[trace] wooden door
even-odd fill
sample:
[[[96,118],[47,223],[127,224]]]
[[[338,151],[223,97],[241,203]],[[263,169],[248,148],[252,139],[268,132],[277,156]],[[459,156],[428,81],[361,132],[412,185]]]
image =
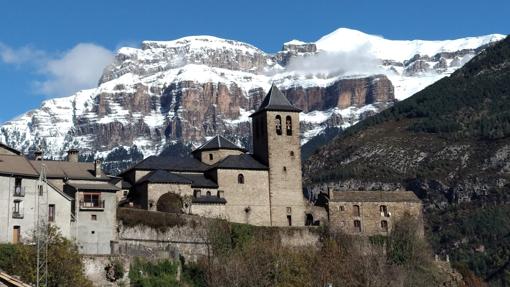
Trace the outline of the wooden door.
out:
[[[21,239],[21,237],[20,226],[14,226],[13,229],[13,244],[15,244],[20,243]]]

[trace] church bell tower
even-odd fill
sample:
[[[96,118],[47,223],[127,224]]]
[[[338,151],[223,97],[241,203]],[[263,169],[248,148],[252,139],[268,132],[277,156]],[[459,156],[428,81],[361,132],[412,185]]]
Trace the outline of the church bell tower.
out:
[[[261,162],[269,167],[269,189],[271,226],[305,226],[305,205],[302,187],[302,176],[299,114],[301,110],[293,106],[286,97],[274,84],[273,85],[257,111],[251,115],[252,119],[252,125],[254,157]]]

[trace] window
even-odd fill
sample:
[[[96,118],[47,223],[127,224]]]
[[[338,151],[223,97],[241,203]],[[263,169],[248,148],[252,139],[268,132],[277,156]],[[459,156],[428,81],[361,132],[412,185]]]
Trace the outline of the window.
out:
[[[102,207],[101,204],[100,197],[100,193],[84,193],[83,198],[83,207]]]
[[[12,213],[12,217],[15,218],[22,219],[23,217],[23,212],[22,201],[18,200],[15,200],[13,206]]]
[[[389,214],[387,210],[387,206],[386,205],[382,205],[381,204],[380,209],[381,216],[385,217],[389,217]]]
[[[50,222],[54,222],[55,220],[55,206],[54,204],[50,204],[48,207],[48,221]]]
[[[38,192],[39,196],[43,196],[44,192],[43,185],[41,184],[42,185],[38,185]]]
[[[292,226],[292,216],[291,215],[287,215],[288,225],[288,226]]]
[[[386,220],[382,220],[384,221],[381,221],[381,228],[384,232],[388,232],[388,222]]]
[[[342,205],[340,206],[338,206],[338,210],[340,211],[344,211],[344,206]]]
[[[239,174],[238,177],[238,184],[244,184],[245,182],[244,176],[243,174]]]
[[[287,207],[286,210],[287,214],[291,214],[292,212],[292,208],[291,207]]]
[[[285,172],[287,172],[287,169],[285,165],[283,168],[284,173]]]
[[[355,232],[361,232],[361,224],[360,220],[354,220],[354,228]]]
[[[290,151],[290,156],[292,157],[296,156],[295,155],[294,151]]]
[[[276,131],[277,135],[282,135],[282,127],[281,116],[279,115],[278,114],[275,118],[275,123]]]
[[[206,196],[209,196],[207,197],[211,196],[211,192],[209,191],[207,191],[206,194]]]
[[[213,160],[213,154],[211,153],[209,153],[209,160]]]
[[[291,116],[287,116],[286,119],[286,134],[289,136],[293,135],[292,134],[292,121]]]
[[[218,198],[223,198],[224,196],[224,191],[222,190],[218,190],[217,195]]]
[[[22,179],[20,178],[16,178],[15,181],[15,189],[14,196],[24,196],[24,193],[22,187]]]
[[[194,197],[197,198],[201,197],[201,190],[194,190]]]
[[[97,221],[97,215],[93,214],[91,216],[91,220],[93,221]]]
[[[360,216],[360,209],[359,205],[354,205],[353,208],[353,216]]]
[[[17,200],[15,202],[14,200],[13,213],[20,213],[21,209],[21,201]]]

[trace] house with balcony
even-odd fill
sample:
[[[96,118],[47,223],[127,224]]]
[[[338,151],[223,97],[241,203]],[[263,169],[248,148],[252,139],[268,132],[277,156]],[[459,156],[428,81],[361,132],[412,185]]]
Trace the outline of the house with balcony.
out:
[[[122,198],[124,193],[122,180],[106,175],[102,170],[100,161],[92,162],[80,162],[78,150],[72,149],[68,152],[67,161],[56,161],[44,160],[42,152],[36,153],[33,160],[28,159],[20,153],[4,145],[0,145],[0,242],[18,243],[29,242],[37,225],[37,218],[58,227],[63,236],[76,241],[81,254],[110,254],[112,242],[116,240],[116,209],[118,201]],[[46,181],[40,181],[40,174],[45,174]]]

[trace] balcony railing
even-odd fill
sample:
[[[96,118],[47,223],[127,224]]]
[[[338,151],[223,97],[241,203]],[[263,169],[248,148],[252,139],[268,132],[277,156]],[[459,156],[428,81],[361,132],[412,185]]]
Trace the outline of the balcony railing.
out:
[[[16,186],[14,190],[14,194],[12,194],[16,197],[24,197],[25,195],[25,187],[17,186]]]
[[[92,202],[80,200],[79,205],[80,209],[85,210],[101,210],[105,208],[105,202],[104,200],[94,201]]]
[[[23,219],[24,217],[24,215],[23,210],[17,209],[19,210],[13,209],[12,214],[12,218],[19,219]]]

